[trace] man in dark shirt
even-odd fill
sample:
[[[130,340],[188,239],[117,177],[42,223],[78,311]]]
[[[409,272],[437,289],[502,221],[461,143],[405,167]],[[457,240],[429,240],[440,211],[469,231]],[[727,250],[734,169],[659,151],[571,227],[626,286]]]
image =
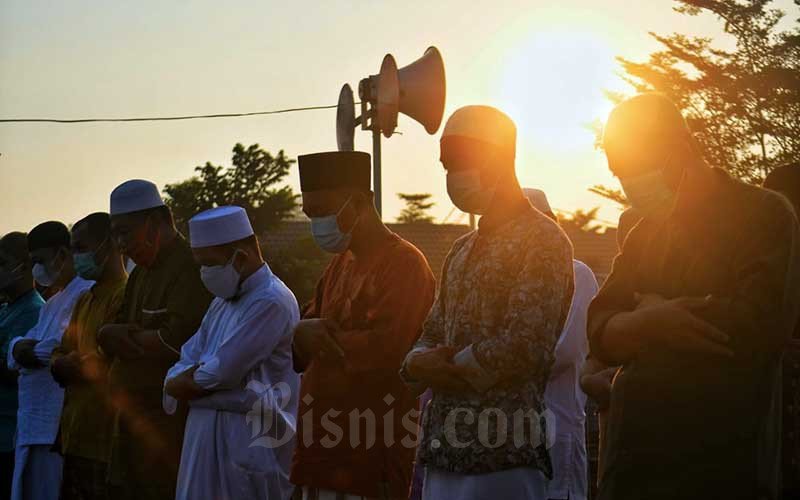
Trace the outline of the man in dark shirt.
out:
[[[709,167],[703,160],[677,107],[659,94],[642,94],[620,104],[610,115],[603,138],[611,172],[618,177],[631,204],[644,213],[644,218],[630,233],[607,281],[590,307],[588,333],[593,356],[609,365],[622,365],[612,391],[608,435],[600,493],[601,500],[722,498],[733,499],[777,498],[778,492],[779,447],[774,429],[780,425],[777,402],[780,388],[780,356],[797,320],[800,297],[800,255],[798,251],[798,224],[787,201],[777,194],[736,181],[723,171]]]
[[[109,386],[116,413],[112,435],[109,462],[110,493],[113,498],[174,498],[187,409],[168,416],[162,409],[162,389],[166,372],[179,357],[181,346],[196,332],[212,298],[202,283],[198,267],[184,238],[176,231],[170,210],[163,203],[154,184],[141,180],[131,180],[117,187],[111,194],[111,232],[120,249],[137,264],[127,282],[124,299],[115,324],[106,325],[100,329],[98,341],[105,354],[114,357],[109,374]]]
[[[36,325],[44,300],[34,288],[32,273],[32,262],[29,254],[26,233],[12,232],[0,238],[0,295],[4,296],[8,302],[0,305],[0,494],[8,496],[12,487],[15,448],[14,439],[16,430],[18,403],[17,371],[9,369],[7,362],[9,343],[13,338],[23,336]]]
[[[783,366],[783,395],[782,406],[783,410],[782,427],[782,454],[783,460],[782,475],[784,498],[800,498],[800,323],[798,323],[791,340],[784,355]],[[800,163],[782,165],[772,170],[764,180],[763,187],[779,192],[785,196],[792,203],[796,215],[800,214]]]

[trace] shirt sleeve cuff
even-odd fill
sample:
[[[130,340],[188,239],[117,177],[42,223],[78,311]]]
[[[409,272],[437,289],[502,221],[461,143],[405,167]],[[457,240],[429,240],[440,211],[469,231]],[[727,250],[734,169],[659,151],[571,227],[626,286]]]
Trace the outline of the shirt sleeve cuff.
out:
[[[407,371],[407,364],[409,357],[416,353],[427,350],[428,348],[424,346],[418,346],[409,351],[398,373],[401,379],[411,392],[413,395],[418,396],[422,394],[427,388],[426,384],[410,376]]]
[[[473,388],[482,393],[489,389],[497,383],[498,378],[483,368],[474,356],[473,345],[471,344],[458,352],[453,359],[453,363],[458,366],[462,366],[469,369],[469,375],[464,378]]]
[[[204,390],[214,390],[219,384],[219,379],[214,372],[215,364],[213,359],[211,362],[204,363],[194,372],[193,377],[195,383]]]
[[[58,347],[59,342],[53,339],[46,339],[38,342],[34,348],[34,353],[37,359],[42,363],[46,365],[49,364],[50,359],[54,350]]]
[[[162,401],[162,406],[166,414],[170,415],[174,414],[177,408],[177,400],[165,392],[164,391]]]
[[[19,370],[21,367],[13,356],[13,351],[16,343],[23,339],[23,337],[16,337],[11,340],[8,347],[7,364],[8,368],[12,370]]]
[[[417,346],[407,353],[406,357],[405,357],[400,370],[399,371],[399,375],[406,385],[412,386],[419,383],[419,381],[410,376],[407,371],[407,364],[410,357],[419,352],[427,350],[427,348],[423,346]]]

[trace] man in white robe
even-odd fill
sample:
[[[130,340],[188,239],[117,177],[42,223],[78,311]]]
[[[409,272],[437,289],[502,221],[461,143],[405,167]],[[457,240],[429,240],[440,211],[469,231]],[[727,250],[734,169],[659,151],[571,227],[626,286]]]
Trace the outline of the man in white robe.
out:
[[[190,220],[190,240],[196,262],[200,264],[203,283],[216,297],[210,306],[197,333],[182,347],[180,360],[168,371],[165,381],[164,409],[169,413],[174,411],[178,400],[188,401],[190,408],[186,425],[177,485],[177,499],[287,499],[293,490],[288,477],[296,427],[299,379],[292,366],[292,332],[299,320],[298,305],[291,291],[272,273],[262,257],[246,213],[241,207],[220,207],[200,213]]]
[[[51,450],[56,438],[65,392],[54,380],[48,367],[52,352],[60,343],[76,302],[95,282],[78,277],[74,270],[68,228],[60,222],[50,221],[37,226],[28,233],[28,246],[34,266],[32,275],[39,284],[55,291],[40,310],[38,322],[25,336],[11,339],[7,361],[9,369],[19,371],[18,386],[19,390],[18,424],[15,445],[15,465],[11,499],[16,500],[56,500],[59,496],[62,471],[62,456]]]
[[[585,429],[587,394],[580,388],[580,375],[589,350],[586,332],[588,309],[592,299],[598,292],[599,286],[592,270],[581,261],[573,258],[574,288],[571,306],[562,332],[555,347],[555,359],[545,392],[546,407],[555,415],[555,426],[552,437],[547,441],[552,443],[549,452],[553,468],[553,479],[549,481],[547,498],[553,500],[586,500],[588,493],[588,468]],[[534,188],[524,188],[523,192],[536,209],[557,221],[544,192]]]

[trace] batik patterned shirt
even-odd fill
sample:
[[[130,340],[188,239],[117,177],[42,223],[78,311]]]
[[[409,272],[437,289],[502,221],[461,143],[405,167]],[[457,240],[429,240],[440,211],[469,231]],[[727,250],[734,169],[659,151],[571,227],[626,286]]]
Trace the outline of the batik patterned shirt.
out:
[[[552,470],[545,444],[546,426],[544,392],[554,358],[554,349],[569,310],[573,289],[572,248],[566,236],[552,220],[525,203],[511,219],[496,227],[485,225],[455,242],[444,265],[440,290],[414,351],[444,345],[469,350],[477,363],[495,382],[485,391],[472,390],[461,394],[435,392],[425,413],[418,459],[426,466],[436,470],[470,474],[498,471],[523,466],[537,468],[550,477]]]

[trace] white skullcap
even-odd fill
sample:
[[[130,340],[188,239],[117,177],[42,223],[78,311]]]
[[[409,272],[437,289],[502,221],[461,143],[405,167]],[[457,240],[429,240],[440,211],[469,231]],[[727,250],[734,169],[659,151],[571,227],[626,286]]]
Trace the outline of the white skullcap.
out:
[[[163,206],[165,205],[155,184],[147,180],[136,179],[125,182],[116,187],[112,192],[110,198],[110,216],[118,215]]]
[[[442,135],[442,140],[449,137],[461,137],[491,144],[514,155],[516,143],[516,127],[512,119],[502,112],[494,107],[479,105],[472,105],[460,108],[454,112],[446,122]]]
[[[523,193],[535,208],[541,212],[547,214],[553,213],[549,203],[546,194],[541,190],[533,188],[522,188]]]
[[[190,243],[192,248],[200,248],[221,245],[244,239],[254,234],[250,221],[245,210],[237,206],[222,206],[204,211],[191,218],[189,222]]]

